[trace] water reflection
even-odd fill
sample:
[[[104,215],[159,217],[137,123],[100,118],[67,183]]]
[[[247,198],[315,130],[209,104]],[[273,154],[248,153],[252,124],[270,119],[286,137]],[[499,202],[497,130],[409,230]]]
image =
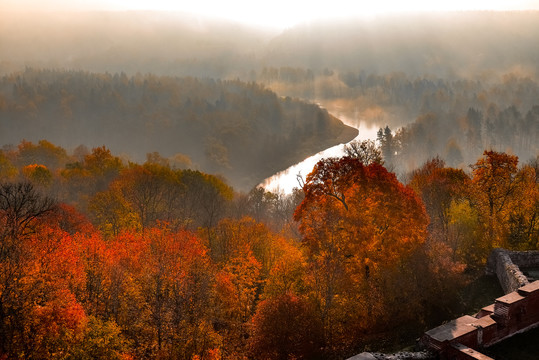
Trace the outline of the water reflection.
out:
[[[291,193],[294,188],[300,186],[297,178],[299,174],[304,178],[311,172],[315,164],[322,158],[335,157],[339,157],[343,155],[344,144],[340,144],[327,149],[307,158],[301,162],[294,165],[285,170],[278,173],[267,179],[261,184],[266,190],[274,192],[282,192],[286,194]],[[345,124],[357,128],[359,132],[358,136],[352,140],[359,140],[376,139],[376,134],[380,126],[373,124],[367,124],[361,120],[351,119],[341,116],[336,116]]]

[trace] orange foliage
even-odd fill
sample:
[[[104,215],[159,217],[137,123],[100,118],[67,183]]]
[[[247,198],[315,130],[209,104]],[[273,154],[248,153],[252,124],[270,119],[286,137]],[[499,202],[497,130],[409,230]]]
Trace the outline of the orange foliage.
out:
[[[359,160],[350,158],[324,160],[318,163],[313,171],[308,177],[304,187],[305,199],[296,210],[295,219],[300,222],[300,230],[304,237],[304,242],[312,255],[319,254],[324,251],[330,251],[346,258],[353,257],[366,265],[370,263],[375,266],[382,263],[390,263],[399,258],[404,257],[424,241],[426,234],[427,217],[421,201],[411,189],[399,183],[394,175],[376,162],[365,167]]]
[[[372,327],[374,322],[382,318],[382,314],[391,313],[391,282],[384,280],[389,273],[400,274],[394,271],[405,264],[407,260],[425,241],[428,219],[423,204],[412,189],[399,183],[394,175],[376,162],[365,167],[358,159],[345,157],[340,159],[326,159],[319,162],[308,176],[304,185],[305,199],[296,210],[294,216],[299,223],[307,253],[308,279],[313,290],[312,295],[318,303],[319,315],[324,324],[326,339],[334,346],[351,346],[358,331],[366,327]]]
[[[310,359],[319,358],[322,353],[323,340],[322,331],[322,325],[317,319],[314,308],[304,299],[287,293],[277,297],[264,300],[259,305],[257,311],[252,320],[252,336],[249,340],[251,354],[253,358],[265,360]]]
[[[66,290],[59,290],[53,297],[53,298],[42,306],[37,305],[34,309],[31,318],[32,322],[31,326],[34,345],[33,353],[36,358],[60,358],[69,354],[71,350],[81,339],[87,323],[86,315],[82,306],[77,301],[72,293]]]
[[[303,239],[287,239],[289,232],[274,233],[266,224],[242,215],[248,213],[260,220],[289,227],[282,218],[302,199],[299,193],[285,204],[278,196],[259,189],[246,196],[247,210],[231,209],[232,190],[220,178],[189,170],[172,170],[154,154],[144,166],[131,164],[127,168],[103,146],[63,171],[66,188],[79,194],[78,208],[86,208],[87,199],[95,226],[72,206],[57,203],[37,193],[31,184],[0,184],[0,331],[0,356],[38,358],[70,357],[79,358],[142,358],[223,359],[227,358],[294,359],[340,356],[357,347],[365,334],[387,330],[387,324],[405,324],[437,309],[429,303],[440,293],[452,294],[462,281],[463,260],[500,242],[519,247],[537,246],[537,170],[530,166],[518,171],[515,157],[489,151],[474,167],[473,180],[460,170],[448,168],[436,158],[414,173],[409,188],[377,162],[367,165],[352,157],[320,160],[302,188],[305,197],[293,213]],[[30,164],[22,170],[29,177],[43,166]],[[490,235],[486,227],[490,222],[496,225]],[[475,243],[477,234],[488,236]],[[233,212],[237,218],[225,218]]]

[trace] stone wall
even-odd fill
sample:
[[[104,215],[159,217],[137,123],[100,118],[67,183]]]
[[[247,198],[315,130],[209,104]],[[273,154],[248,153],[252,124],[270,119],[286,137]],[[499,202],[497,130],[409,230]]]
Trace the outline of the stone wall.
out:
[[[510,293],[529,283],[527,278],[520,269],[519,266],[531,266],[539,264],[539,252],[530,252],[533,254],[526,254],[529,252],[512,252],[501,248],[497,248],[492,251],[487,261],[487,273],[496,274],[502,288],[506,294]]]
[[[535,268],[539,267],[539,251],[508,251],[506,250],[514,264],[518,265],[520,269],[530,268]]]

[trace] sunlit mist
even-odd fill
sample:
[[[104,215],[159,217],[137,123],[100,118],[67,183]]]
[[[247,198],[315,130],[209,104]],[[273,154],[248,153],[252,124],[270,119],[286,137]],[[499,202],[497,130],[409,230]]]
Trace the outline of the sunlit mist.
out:
[[[347,0],[337,0],[330,3],[319,1],[289,1],[285,0],[265,1],[255,1],[240,0],[222,1],[214,0],[184,1],[179,2],[163,0],[150,1],[146,0],[131,1],[119,0],[110,1],[96,0],[91,1],[79,0],[53,0],[44,2],[39,0],[7,0],[0,4],[0,9],[60,11],[81,11],[92,10],[119,11],[134,10],[179,11],[232,20],[244,23],[277,28],[285,28],[303,22],[319,19],[334,19],[363,16],[371,16],[384,13],[402,13],[413,12],[483,10],[522,10],[539,9],[539,1],[530,1],[478,0],[468,1],[464,0],[435,2],[431,1],[417,0],[408,1],[386,0],[369,2],[365,1],[352,2]]]

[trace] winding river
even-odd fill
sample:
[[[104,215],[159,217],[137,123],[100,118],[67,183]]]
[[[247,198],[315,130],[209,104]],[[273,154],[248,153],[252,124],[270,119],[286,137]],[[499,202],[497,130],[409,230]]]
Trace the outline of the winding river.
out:
[[[339,144],[322,151],[268,178],[259,185],[272,192],[281,192],[287,194],[291,193],[294,188],[300,186],[298,182],[298,174],[304,178],[311,172],[315,164],[322,158],[335,157],[339,157],[343,155],[344,144]],[[344,124],[358,129],[358,136],[351,141],[358,140],[375,139],[379,127],[375,124],[367,124],[359,119],[351,119],[337,112],[332,112],[332,114],[341,120]]]

